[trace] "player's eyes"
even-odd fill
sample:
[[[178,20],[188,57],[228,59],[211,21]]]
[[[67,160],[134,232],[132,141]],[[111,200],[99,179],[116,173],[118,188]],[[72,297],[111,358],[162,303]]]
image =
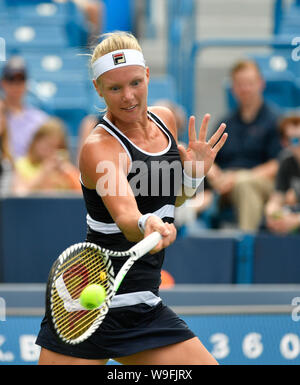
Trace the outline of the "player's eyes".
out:
[[[141,82],[141,80],[137,79],[139,80],[134,80],[132,83],[133,86],[138,86]]]

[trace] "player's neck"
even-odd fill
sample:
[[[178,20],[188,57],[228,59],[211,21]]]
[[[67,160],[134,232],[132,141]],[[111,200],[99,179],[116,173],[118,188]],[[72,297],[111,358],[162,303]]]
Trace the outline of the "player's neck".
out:
[[[13,114],[17,114],[22,112],[24,107],[23,108],[23,104],[22,100],[8,99],[6,99],[6,110]]]
[[[243,121],[245,122],[249,122],[253,121],[256,117],[263,103],[263,100],[259,98],[260,99],[258,99],[252,103],[247,105],[242,105],[240,108],[240,113]]]
[[[118,118],[108,112],[106,116],[109,120],[112,123],[123,133],[128,137],[130,137],[135,134],[134,133],[143,131],[147,130],[147,129],[149,122],[147,111],[145,113],[140,116],[137,120],[133,121],[126,121]]]

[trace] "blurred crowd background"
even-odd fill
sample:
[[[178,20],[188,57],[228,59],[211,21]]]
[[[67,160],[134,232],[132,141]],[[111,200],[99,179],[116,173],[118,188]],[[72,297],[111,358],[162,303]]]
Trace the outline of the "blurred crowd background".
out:
[[[93,88],[89,66],[89,54],[102,33],[117,30],[131,31],[140,40],[151,75],[149,90],[149,104],[166,105],[176,113],[180,142],[187,143],[187,118],[193,113],[200,120],[206,111],[212,115],[209,131],[211,136],[221,122],[226,122],[229,138],[194,199],[176,211],[176,223],[179,237],[202,236],[210,230],[218,231],[219,236],[229,231],[255,235],[263,233],[283,237],[300,235],[300,48],[300,1],[266,0],[243,0],[243,6],[235,0],[89,0],[1,0],[0,5],[0,161],[1,202],[12,197],[21,199],[31,197],[65,197],[81,199],[78,164],[78,155],[83,142],[100,117],[104,104]],[[3,220],[2,228],[9,226],[9,222]]]

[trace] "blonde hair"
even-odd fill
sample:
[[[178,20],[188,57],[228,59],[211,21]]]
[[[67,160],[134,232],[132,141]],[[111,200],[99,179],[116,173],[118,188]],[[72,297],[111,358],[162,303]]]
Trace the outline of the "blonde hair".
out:
[[[114,31],[116,32],[106,33],[101,36],[102,41],[94,48],[91,59],[91,64],[101,57],[109,53],[117,50],[128,49],[134,49],[142,52],[142,49],[135,36],[128,32],[120,31]],[[98,85],[99,78],[97,82]]]

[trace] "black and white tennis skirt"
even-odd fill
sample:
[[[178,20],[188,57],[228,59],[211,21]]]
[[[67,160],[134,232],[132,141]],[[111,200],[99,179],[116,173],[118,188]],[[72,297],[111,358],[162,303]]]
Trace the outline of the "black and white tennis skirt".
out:
[[[77,345],[73,345],[67,344],[61,341],[54,335],[49,326],[46,317],[42,320],[41,328],[36,341],[36,344],[49,350],[66,355],[86,359],[110,359],[127,356],[143,351],[168,345],[184,341],[195,337],[195,334],[190,330],[185,322],[181,319],[168,307],[161,301],[153,306],[143,303],[127,306],[111,308],[108,313],[103,322],[90,338]]]

